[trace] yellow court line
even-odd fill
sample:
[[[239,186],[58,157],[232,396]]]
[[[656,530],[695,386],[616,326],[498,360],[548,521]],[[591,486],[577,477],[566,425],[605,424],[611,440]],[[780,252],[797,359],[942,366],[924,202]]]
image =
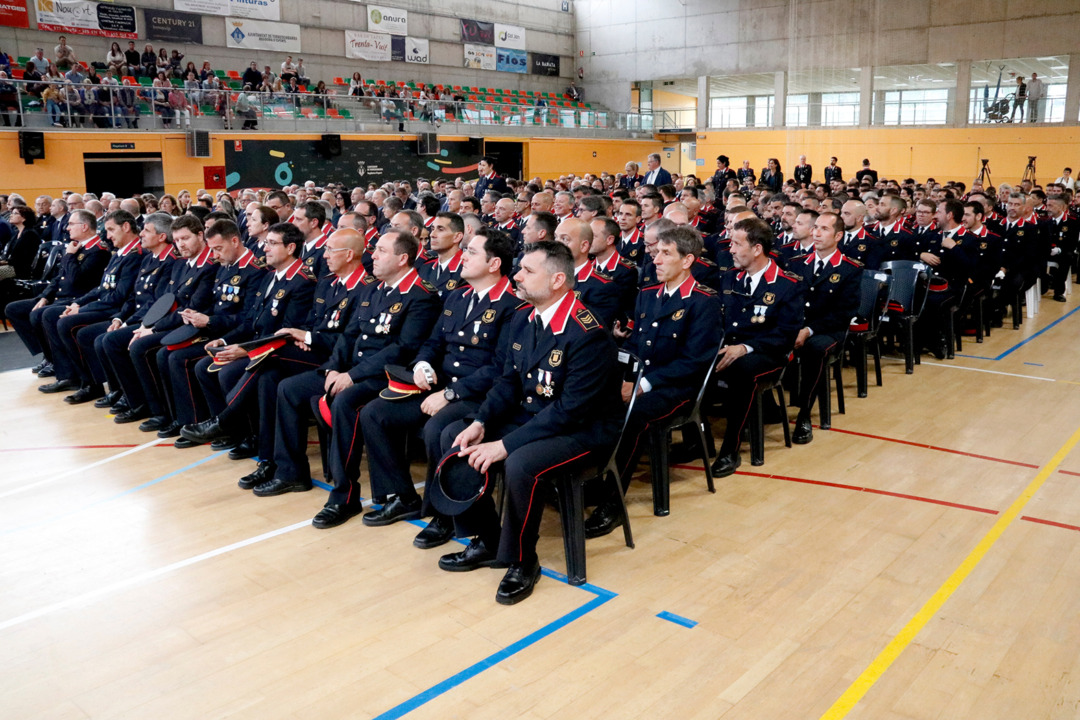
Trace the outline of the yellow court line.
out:
[[[821,720],[840,720],[846,716],[886,671],[981,561],[1007,528],[1018,518],[1022,510],[1080,440],[1079,427],[1012,504],[1000,517],[967,557],[934,594],[828,710],[821,716]]]

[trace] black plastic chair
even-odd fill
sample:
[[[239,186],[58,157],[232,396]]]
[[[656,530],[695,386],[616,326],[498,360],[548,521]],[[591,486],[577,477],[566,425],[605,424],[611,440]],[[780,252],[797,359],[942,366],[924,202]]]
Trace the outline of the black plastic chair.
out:
[[[843,356],[847,340],[847,335],[845,332],[845,338],[830,351],[825,359],[822,381],[818,385],[819,427],[824,430],[831,430],[832,398],[832,389],[830,385],[830,375],[836,389],[838,414],[846,414],[843,384]]]
[[[915,345],[914,326],[924,307],[928,285],[928,266],[921,262],[901,260],[883,262],[880,270],[892,276],[886,307],[887,319],[899,326],[901,340],[904,346],[905,364],[905,372],[911,375],[914,371],[914,365],[921,363],[920,352]]]
[[[877,387],[882,385],[881,354],[879,334],[880,326],[887,302],[889,284],[892,276],[873,270],[864,270],[860,287],[860,302],[856,320],[849,328],[847,340],[851,350],[852,362],[856,369],[857,391],[858,397],[863,398],[867,397],[868,380],[867,375],[868,349],[872,349],[875,365]]]
[[[715,493],[714,479],[712,474],[710,458],[714,446],[711,430],[702,412],[702,407],[706,392],[710,387],[719,358],[719,348],[707,370],[704,380],[693,405],[689,411],[670,417],[650,428],[648,435],[654,511],[655,516],[666,516],[670,514],[670,471],[668,459],[668,449],[671,432],[677,429],[684,429],[693,425],[697,431],[700,451],[705,468],[708,492]]]
[[[751,451],[751,465],[756,466],[764,465],[764,445],[765,427],[763,407],[763,400],[765,393],[773,392],[780,410],[782,419],[781,423],[786,447],[792,448],[790,424],[787,415],[787,410],[782,383],[784,373],[786,366],[778,369],[771,377],[767,377],[759,381],[755,391],[751,407],[751,421],[749,427],[749,431]]]

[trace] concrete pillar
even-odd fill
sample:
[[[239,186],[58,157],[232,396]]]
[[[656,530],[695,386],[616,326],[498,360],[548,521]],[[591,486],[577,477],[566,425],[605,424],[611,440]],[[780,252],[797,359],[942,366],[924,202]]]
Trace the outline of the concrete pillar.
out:
[[[873,91],[873,105],[872,110],[873,120],[873,124],[879,126],[885,124],[885,111],[886,91],[881,90]],[[862,108],[862,100],[860,100],[860,112]]]
[[[821,126],[823,114],[821,105],[822,101],[822,93],[818,92],[810,92],[808,96],[807,126],[812,127]]]
[[[969,124],[968,119],[970,111],[971,83],[971,60],[957,60],[957,79],[949,106],[951,113],[947,120],[950,125],[958,127],[965,127]]]
[[[1080,54],[1071,54],[1069,57],[1069,68],[1066,93],[1064,122],[1067,124],[1075,123],[1080,115]],[[1047,104],[1044,100],[1044,106]]]
[[[860,74],[860,93],[859,124],[862,128],[870,125],[871,121],[874,103],[873,86],[873,66],[861,67]]]
[[[696,129],[700,130],[710,127],[709,78],[708,76],[698,76],[697,106],[696,111]]]
[[[779,71],[774,73],[774,96],[772,126],[777,128],[784,127],[786,123],[786,100],[788,85],[788,79],[786,71]]]

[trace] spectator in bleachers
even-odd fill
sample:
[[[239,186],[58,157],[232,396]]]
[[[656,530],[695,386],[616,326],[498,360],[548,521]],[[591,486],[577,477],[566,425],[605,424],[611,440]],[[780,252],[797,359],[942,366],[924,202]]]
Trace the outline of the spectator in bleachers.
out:
[[[189,72],[194,74],[196,78],[201,81],[201,79],[199,76],[199,72],[195,65],[194,61],[188,61],[179,77],[186,78]]]
[[[119,116],[123,118],[128,128],[138,129],[139,109],[136,92],[129,79],[124,79],[122,86],[117,94],[117,108]]]
[[[32,68],[36,69],[43,76],[48,72],[51,62],[43,56],[43,49],[39,47],[35,50],[35,55],[30,58],[26,64],[27,69]]]
[[[292,104],[296,110],[300,110],[301,106],[301,92],[297,76],[293,75],[289,79],[288,84],[285,88],[285,93],[292,96]]]
[[[185,56],[177,50],[173,49],[169,57],[168,65],[170,69],[170,75],[177,78],[182,77],[183,69],[183,60]],[[193,63],[191,69],[194,69]],[[164,53],[164,48],[162,50]]]
[[[290,54],[281,64],[281,77],[287,84],[293,77],[297,77],[297,65],[293,62],[293,58]]]
[[[68,81],[76,85],[81,85],[86,78],[87,77],[82,66],[75,64],[64,74],[64,78]]]
[[[111,43],[110,49],[106,56],[105,61],[107,67],[114,70],[119,74],[124,74],[125,68],[127,64],[127,60],[125,55],[121,49],[119,43],[115,42]]]
[[[349,92],[350,96],[359,97],[364,97],[364,86],[363,81],[359,72],[354,72],[349,83]]]
[[[216,78],[216,74],[212,68],[210,61],[204,61],[201,69],[198,73],[199,80],[203,83],[205,83],[212,78]]]
[[[257,88],[262,84],[263,74],[258,70],[256,61],[252,61],[249,66],[244,72],[242,76],[242,82],[244,86],[249,86],[250,90],[253,90]]]
[[[201,84],[197,78],[197,74],[193,67],[193,62],[188,64],[193,68],[185,72],[184,90],[193,105],[197,106],[203,103],[203,97],[201,91]]]
[[[299,57],[296,67],[296,75],[301,85],[310,85],[310,79],[303,64],[303,59]]]
[[[242,129],[257,129],[257,115],[249,95],[251,89],[251,85],[245,85],[244,90],[239,93],[233,106],[233,111],[234,115],[244,118]]]
[[[160,47],[156,57],[156,67],[158,72],[165,72],[167,78],[171,71],[169,55],[165,47]]]
[[[161,116],[163,126],[170,129],[173,117],[173,109],[170,104],[169,99],[169,89],[170,85],[165,77],[164,71],[159,71],[157,78],[154,79],[152,87],[149,93],[149,98],[155,113]]]
[[[324,81],[319,81],[314,92],[316,96],[315,101],[316,105],[320,106],[325,110],[329,110],[331,107],[331,102],[328,89]]]
[[[177,128],[183,127],[185,119],[188,128],[191,127],[192,114],[191,105],[185,92],[180,88],[173,86],[169,92],[168,97],[169,105],[177,122]]]
[[[42,94],[46,87],[44,83],[39,82],[42,78],[41,73],[37,71],[36,66],[28,66],[28,69],[24,70],[23,79],[26,83],[23,88],[26,93],[36,98],[40,99]],[[32,107],[36,105],[31,104]]]
[[[129,41],[128,48],[124,51],[125,63],[124,74],[130,76],[135,76],[139,74],[141,61],[139,53],[135,46],[135,41]]]
[[[73,49],[67,43],[66,36],[60,35],[58,39],[59,43],[54,50],[55,63],[60,70],[66,70],[71,67],[77,65],[77,59]]]
[[[76,125],[84,126],[87,116],[87,109],[85,105],[83,96],[81,95],[79,86],[71,82],[67,82],[64,86],[64,98],[66,106],[66,110],[72,127]]]
[[[22,123],[18,92],[15,85],[9,80],[7,72],[0,70],[0,115],[6,128],[12,125],[7,111],[11,111],[15,118],[14,127],[21,127]]]
[[[42,98],[45,103],[46,111],[50,123],[55,127],[64,127],[62,120],[64,112],[63,106],[64,100],[64,96],[61,92],[58,84],[47,84],[42,94]]]
[[[157,74],[157,56],[153,48],[152,44],[148,43],[144,46],[144,50],[140,57],[140,74],[149,77],[155,77]]]

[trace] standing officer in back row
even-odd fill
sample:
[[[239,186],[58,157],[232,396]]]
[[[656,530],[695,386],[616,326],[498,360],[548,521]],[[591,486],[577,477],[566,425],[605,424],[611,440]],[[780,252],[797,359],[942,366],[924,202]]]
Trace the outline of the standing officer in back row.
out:
[[[712,468],[715,477],[732,475],[741,463],[739,453],[742,431],[749,416],[754,393],[759,383],[775,380],[789,362],[798,332],[804,325],[803,286],[797,277],[783,272],[771,258],[773,232],[765,222],[756,218],[747,218],[734,224],[730,249],[736,268],[727,272],[721,280],[721,299],[723,311],[724,344],[716,367],[718,380],[728,388],[724,402],[727,425],[718,457]]]

